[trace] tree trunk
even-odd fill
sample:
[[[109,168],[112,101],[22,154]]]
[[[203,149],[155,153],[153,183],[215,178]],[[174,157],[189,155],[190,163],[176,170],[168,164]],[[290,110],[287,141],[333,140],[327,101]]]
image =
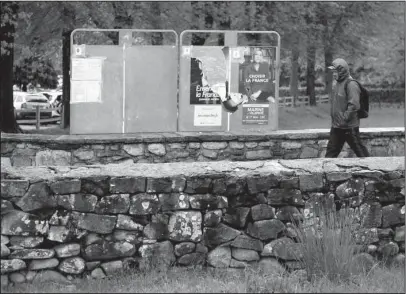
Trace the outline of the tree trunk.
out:
[[[293,97],[293,106],[296,107],[296,103],[298,98],[298,92],[299,66],[299,60],[298,62],[299,56],[299,50],[298,46],[295,44],[293,45],[292,54],[292,68],[290,84],[290,92]]]
[[[62,51],[62,61],[63,83],[62,93],[63,101],[63,110],[61,120],[62,118],[61,124],[61,128],[68,128],[70,125],[70,60],[71,56],[70,47],[70,37],[72,30],[68,30],[70,31],[65,31],[62,35],[63,40]]]
[[[323,33],[324,52],[325,70],[324,74],[325,80],[325,91],[327,94],[331,93],[332,89],[332,78],[333,80],[332,72],[328,70],[328,66],[330,66],[333,60],[333,53],[332,40],[331,40],[328,28],[328,18],[326,13],[322,13],[321,16],[321,24],[324,26]]]
[[[314,45],[315,44],[308,44],[307,53],[307,93],[309,96],[309,102],[310,106],[316,106],[315,87],[315,69],[316,49]]]
[[[16,2],[0,2],[0,18],[3,20],[8,19],[11,21],[6,21],[0,28],[0,42],[1,46],[0,63],[0,119],[0,131],[7,133],[13,133],[22,132],[17,123],[14,111],[13,98],[13,76],[14,40],[15,27],[14,23],[17,17],[18,5]]]
[[[333,76],[331,70],[328,70],[328,65],[329,67],[332,63],[333,59],[333,52],[331,47],[328,46],[324,48],[325,69],[325,90],[326,94],[330,94],[332,91],[333,80]]]

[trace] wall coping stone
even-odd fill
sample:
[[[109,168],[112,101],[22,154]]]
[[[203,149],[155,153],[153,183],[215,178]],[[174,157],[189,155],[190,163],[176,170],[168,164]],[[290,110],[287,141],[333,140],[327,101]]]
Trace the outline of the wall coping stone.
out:
[[[52,145],[72,145],[114,143],[169,143],[192,142],[221,141],[240,141],[244,142],[277,139],[281,140],[286,139],[299,140],[324,139],[328,139],[330,129],[305,129],[303,130],[281,130],[268,132],[258,131],[259,132],[252,131],[249,133],[241,131],[227,132],[195,132],[151,133],[127,134],[106,134],[84,135],[54,135],[32,134],[15,134],[1,133],[1,143],[15,142],[34,143],[44,143]],[[392,127],[390,128],[360,128],[360,134],[361,138],[396,136],[405,136],[405,127]]]
[[[405,165],[405,156],[399,157],[380,157],[358,158],[321,158],[286,160],[270,160],[243,162],[222,161],[214,162],[176,162],[153,164],[155,163],[136,163],[95,165],[79,166],[39,166],[17,167],[8,166],[2,164],[1,169],[1,179],[25,179],[33,182],[45,180],[48,181],[77,178],[84,178],[105,176],[116,177],[142,177],[146,178],[179,177],[235,177],[239,178],[271,175],[280,176],[293,176],[319,174],[334,172],[353,172],[357,170],[368,171],[402,171],[404,175]]]

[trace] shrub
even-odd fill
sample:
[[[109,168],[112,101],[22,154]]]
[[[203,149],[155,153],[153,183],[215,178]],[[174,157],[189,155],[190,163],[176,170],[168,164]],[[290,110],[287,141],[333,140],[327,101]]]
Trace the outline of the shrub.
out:
[[[307,271],[307,280],[312,281],[318,278],[325,277],[332,281],[349,281],[351,274],[351,261],[357,247],[353,231],[354,218],[350,209],[342,209],[338,212],[334,211],[328,211],[321,207],[319,217],[313,215],[302,224],[295,226],[298,232],[298,241],[303,244],[303,257],[299,259],[304,269]]]

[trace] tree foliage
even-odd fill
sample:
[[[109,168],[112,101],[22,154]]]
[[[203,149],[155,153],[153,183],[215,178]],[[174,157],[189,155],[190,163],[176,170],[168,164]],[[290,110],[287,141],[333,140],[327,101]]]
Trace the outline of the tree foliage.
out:
[[[281,68],[280,85],[291,87],[291,95],[297,96],[299,86],[307,85],[309,94],[313,102],[315,85],[324,85],[327,92],[331,91],[332,79],[331,74],[324,70],[334,58],[341,57],[349,62],[354,77],[369,85],[384,86],[404,86],[405,74],[405,2],[332,2],[281,2],[277,1],[227,2],[222,1],[214,2],[134,2],[130,1],[48,2],[37,1],[35,2],[1,2],[1,55],[2,69],[9,68],[11,60],[11,71],[14,63],[15,80],[20,81],[28,78],[23,69],[35,63],[45,65],[50,71],[51,63],[57,73],[62,73],[62,53],[63,35],[67,36],[74,28],[127,29],[174,29],[178,34],[187,29],[240,30],[276,30],[281,36]],[[4,84],[13,82],[2,77],[1,86],[2,115],[4,101],[12,99]],[[155,44],[166,43],[165,34],[150,35],[148,42]],[[114,34],[106,34],[112,43],[116,42]],[[196,39],[195,44],[206,41]],[[6,102],[8,109],[13,103]]]

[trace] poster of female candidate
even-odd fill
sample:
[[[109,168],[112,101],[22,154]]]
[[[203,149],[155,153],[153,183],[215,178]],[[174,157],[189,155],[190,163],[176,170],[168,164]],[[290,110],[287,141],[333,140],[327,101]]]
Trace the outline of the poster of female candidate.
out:
[[[232,62],[238,65],[238,79],[232,81],[234,89],[238,88],[239,93],[247,98],[242,108],[242,124],[268,124],[269,118],[269,103],[275,103],[275,70],[275,58],[276,52],[275,47],[237,47],[232,49]]]
[[[240,64],[239,73],[239,90],[242,94],[246,94],[249,99],[247,104],[269,104],[269,102],[274,102],[275,79],[274,76],[274,64],[275,48],[272,47],[268,48],[258,47],[260,48],[252,47],[247,47],[244,51],[244,55],[245,63]]]

